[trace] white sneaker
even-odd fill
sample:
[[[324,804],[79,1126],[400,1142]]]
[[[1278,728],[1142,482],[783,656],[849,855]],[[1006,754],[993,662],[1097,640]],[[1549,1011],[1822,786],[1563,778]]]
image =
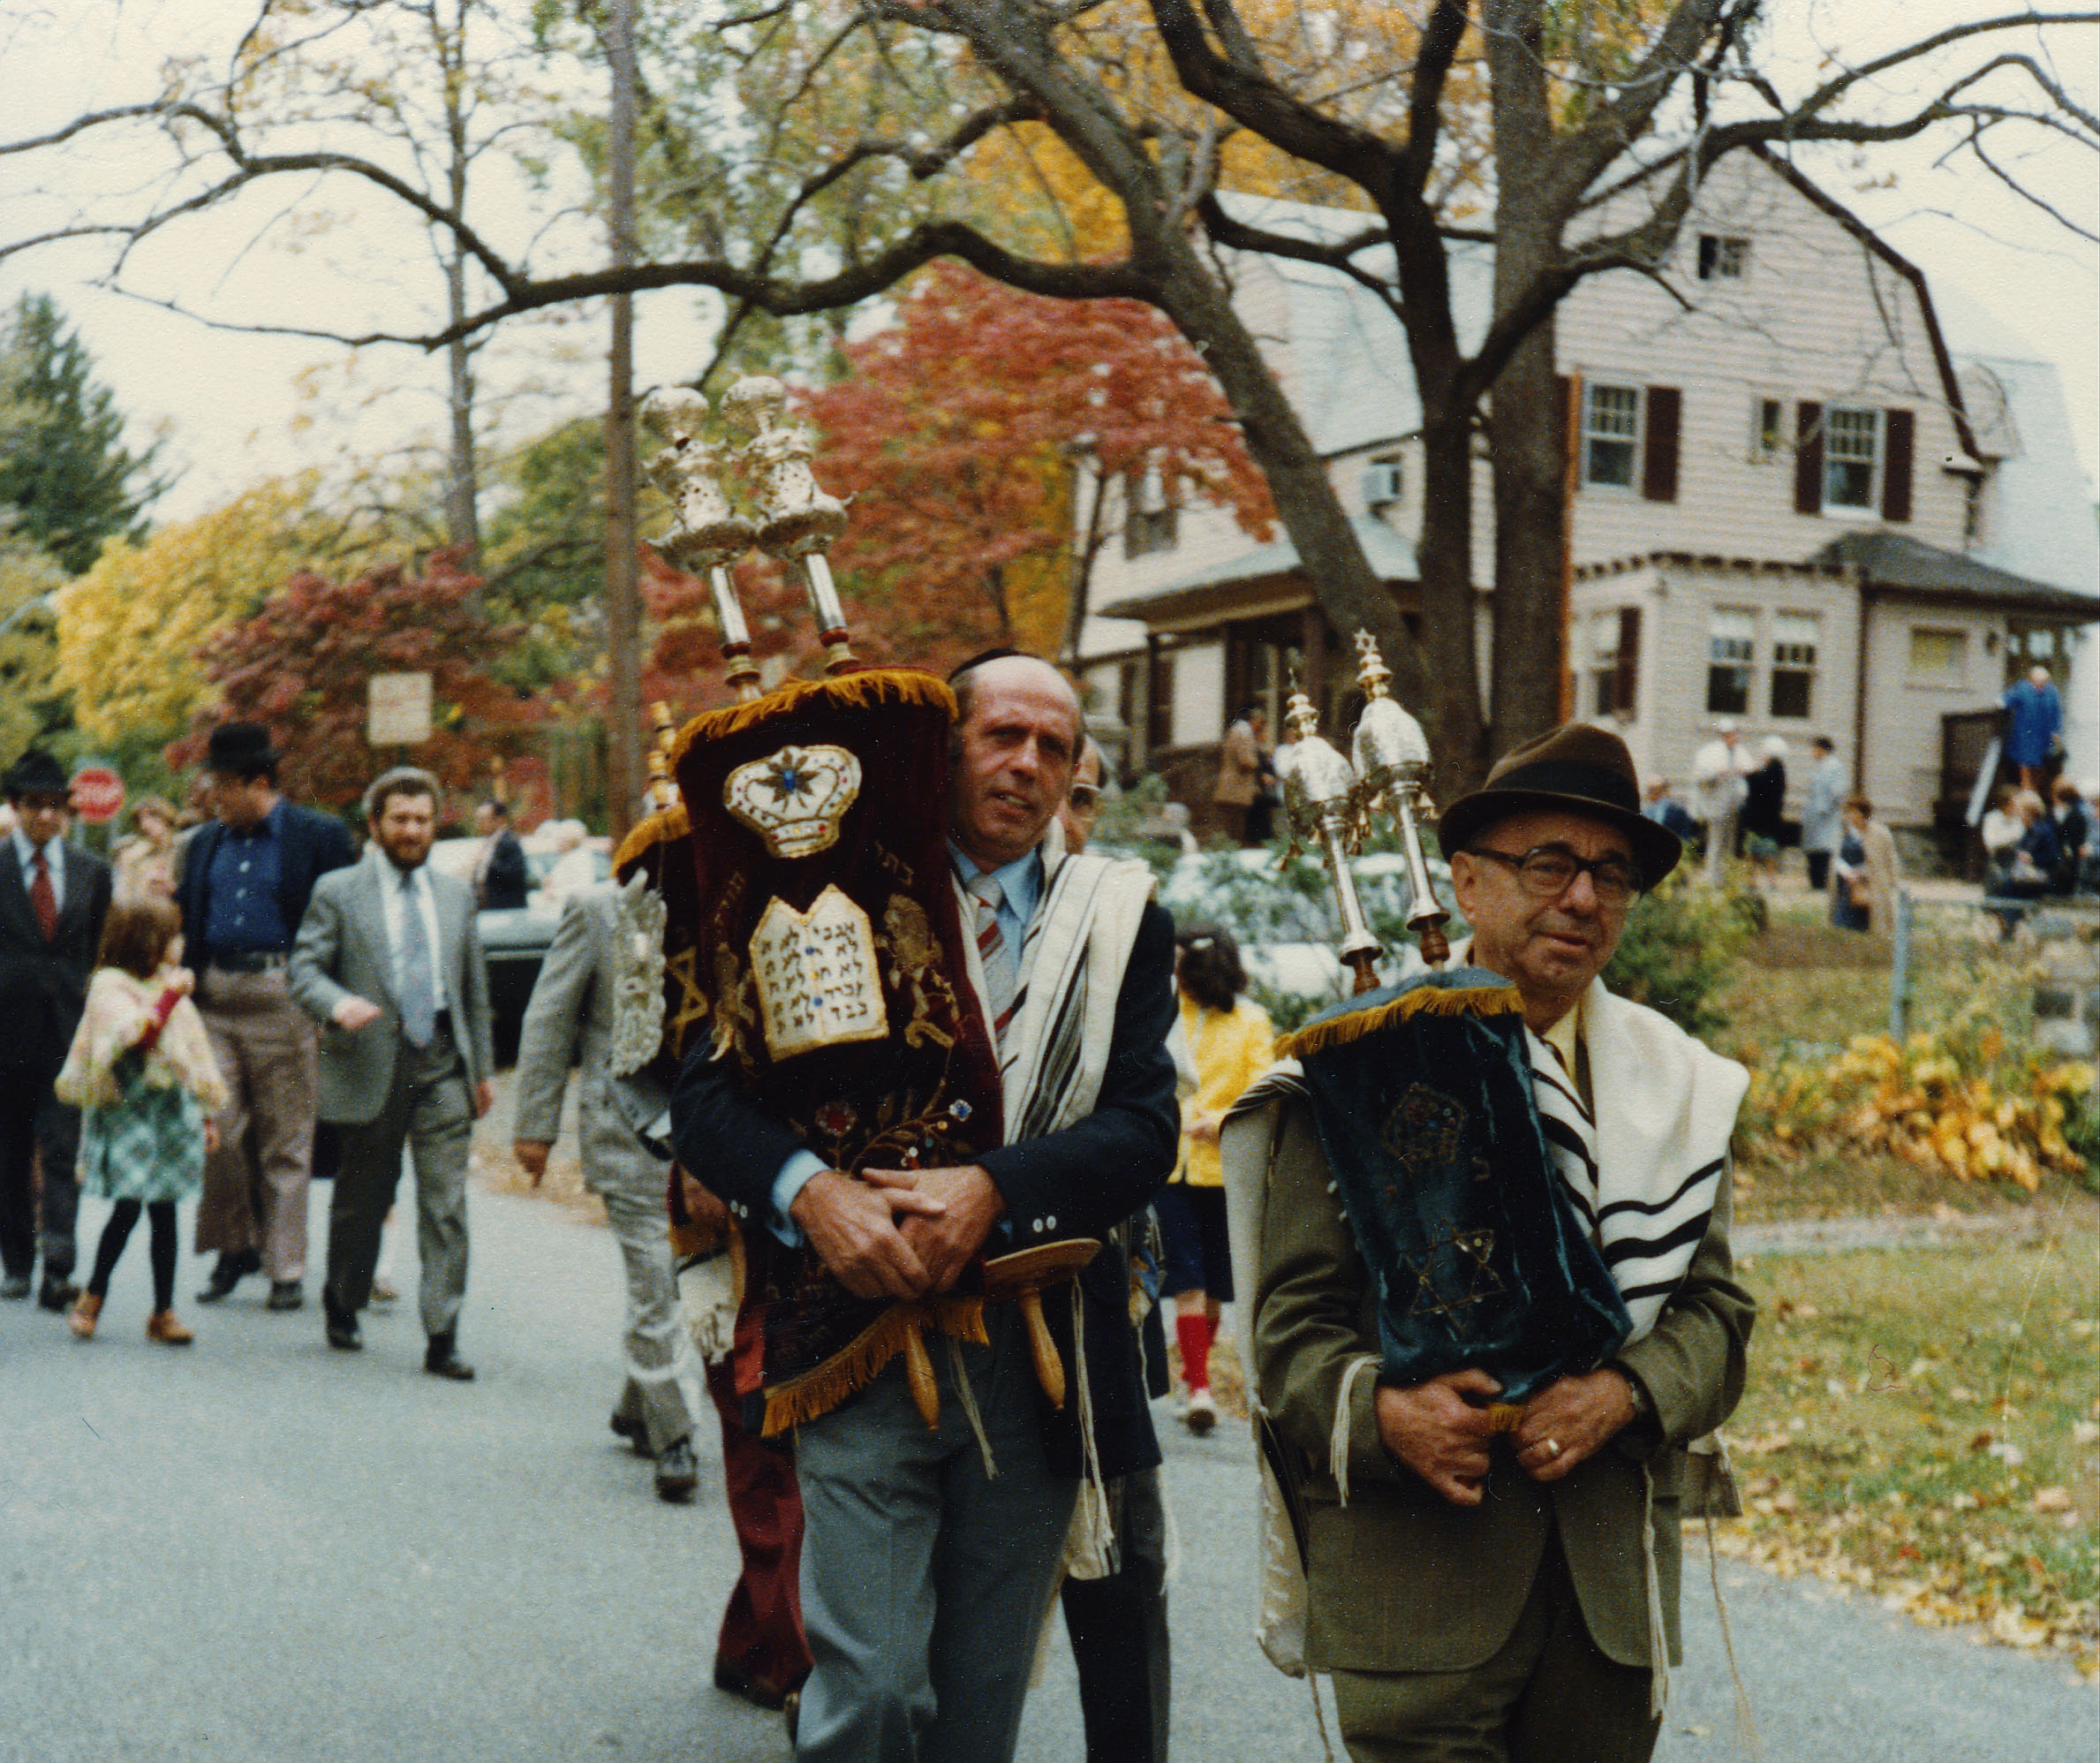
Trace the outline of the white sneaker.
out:
[[[1209,1390],[1205,1388],[1190,1390],[1182,1415],[1184,1423],[1192,1433],[1199,1436],[1205,1434],[1213,1427],[1217,1418],[1217,1410]]]

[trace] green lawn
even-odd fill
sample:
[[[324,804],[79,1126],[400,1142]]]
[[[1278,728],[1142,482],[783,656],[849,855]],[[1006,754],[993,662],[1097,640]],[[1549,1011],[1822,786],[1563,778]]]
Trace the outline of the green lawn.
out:
[[[1723,1528],[1723,1551],[1851,1585],[1936,1626],[1974,1623],[2003,1644],[2058,1653],[2089,1677],[2100,1675],[2100,1231],[2080,1227],[2031,1245],[1763,1256],[1744,1268],[1762,1306],[1749,1394],[1728,1429],[1750,1515]]]

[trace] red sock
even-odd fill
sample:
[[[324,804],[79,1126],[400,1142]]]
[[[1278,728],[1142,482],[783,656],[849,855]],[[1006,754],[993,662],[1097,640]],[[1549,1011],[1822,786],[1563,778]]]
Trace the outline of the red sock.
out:
[[[1198,1311],[1190,1314],[1176,1314],[1176,1334],[1182,1355],[1184,1384],[1191,1391],[1208,1388],[1208,1360],[1212,1335],[1207,1315]]]

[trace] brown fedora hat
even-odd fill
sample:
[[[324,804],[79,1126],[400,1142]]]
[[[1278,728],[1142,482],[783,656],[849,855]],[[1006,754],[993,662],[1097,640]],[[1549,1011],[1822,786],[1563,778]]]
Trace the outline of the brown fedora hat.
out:
[[[1534,810],[1559,810],[1597,819],[1624,833],[1632,842],[1643,889],[1652,888],[1675,867],[1682,854],[1682,841],[1668,829],[1643,816],[1638,780],[1628,747],[1617,735],[1588,723],[1570,722],[1524,743],[1496,762],[1481,788],[1450,803],[1438,823],[1438,836],[1445,855],[1467,848],[1487,827],[1513,814]]]

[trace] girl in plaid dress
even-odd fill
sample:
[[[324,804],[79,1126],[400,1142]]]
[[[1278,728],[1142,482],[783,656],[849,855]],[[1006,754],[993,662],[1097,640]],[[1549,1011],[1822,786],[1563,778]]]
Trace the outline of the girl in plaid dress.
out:
[[[116,1203],[101,1237],[91,1278],[70,1316],[70,1328],[82,1341],[92,1339],[114,1269],[143,1208],[148,1218],[155,1305],[145,1328],[149,1339],[170,1345],[189,1344],[194,1338],[170,1308],[178,1246],[175,1202],[200,1191],[206,1152],[215,1144],[215,1115],[230,1097],[191,997],[192,976],[178,966],[182,944],[179,913],[166,898],[148,897],[111,906],[78,1033],[55,1087],[59,1099],[83,1110],[78,1177],[86,1192]]]

